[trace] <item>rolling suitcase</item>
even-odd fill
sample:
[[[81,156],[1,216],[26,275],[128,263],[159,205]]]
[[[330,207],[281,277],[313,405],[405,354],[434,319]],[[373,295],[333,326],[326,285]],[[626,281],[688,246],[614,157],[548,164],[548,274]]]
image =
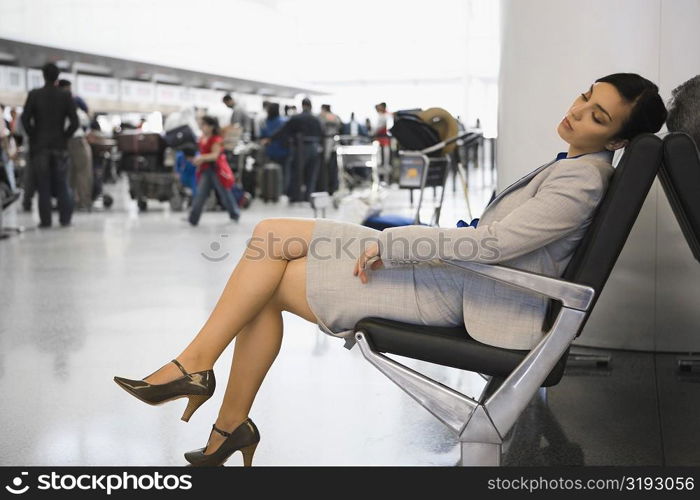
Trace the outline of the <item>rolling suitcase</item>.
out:
[[[116,138],[118,149],[124,153],[141,154],[150,154],[161,153],[164,149],[165,145],[162,137],[156,133],[143,133],[139,131],[129,131],[121,132]]]
[[[261,192],[260,195],[265,202],[270,201],[276,202],[278,201],[282,191],[282,171],[280,165],[275,163],[266,163],[261,170],[261,178],[259,184]]]

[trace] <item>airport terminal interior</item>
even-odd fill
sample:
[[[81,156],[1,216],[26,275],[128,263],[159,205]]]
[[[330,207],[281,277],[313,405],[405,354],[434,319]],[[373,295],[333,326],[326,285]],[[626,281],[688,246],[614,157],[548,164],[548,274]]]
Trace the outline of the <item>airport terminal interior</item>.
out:
[[[681,109],[684,91],[700,98],[700,54],[678,48],[700,43],[694,27],[700,20],[699,0],[592,0],[583,14],[577,1],[439,0],[429,5],[362,1],[341,17],[317,0],[245,0],[204,2],[211,29],[191,17],[188,2],[72,1],[12,1],[0,3],[0,202],[0,465],[91,465],[186,466],[185,452],[205,446],[223,398],[235,344],[231,342],[214,366],[218,389],[187,423],[180,420],[187,398],[150,407],[114,382],[115,375],[138,380],[174,359],[204,326],[261,221],[280,218],[327,219],[384,231],[406,226],[476,230],[480,219],[501,197],[533,179],[528,174],[570,149],[556,129],[573,100],[606,73],[635,72],[654,82],[667,108]],[[700,435],[694,430],[700,417],[700,232],[698,128],[695,106],[694,130],[668,124],[614,152],[612,182],[569,268],[553,280],[528,267],[497,279],[547,295],[549,337],[528,349],[490,345],[469,337],[469,324],[437,327],[373,322],[339,334],[284,310],[282,344],[249,412],[261,434],[253,465],[547,466],[558,465],[700,465]],[[603,9],[631,20],[620,26],[595,14]],[[480,276],[499,264],[452,271]],[[48,147],[47,120],[62,123]],[[367,300],[372,300],[372,277],[392,269],[368,271]],[[346,296],[327,307],[342,309],[357,300]],[[225,465],[242,466],[244,454],[234,453]],[[603,33],[594,41],[571,33]],[[356,280],[350,265],[336,271]],[[167,29],[148,24],[159,15]],[[186,22],[193,28],[186,36],[177,32]],[[548,35],[532,32],[538,22]]]

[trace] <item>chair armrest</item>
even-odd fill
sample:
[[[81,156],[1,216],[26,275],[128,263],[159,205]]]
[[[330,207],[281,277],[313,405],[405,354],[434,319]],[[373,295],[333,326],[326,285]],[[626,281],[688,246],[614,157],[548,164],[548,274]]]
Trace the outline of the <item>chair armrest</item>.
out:
[[[554,366],[570,346],[585,318],[586,312],[562,307],[551,329],[528,354],[484,404],[496,428],[504,435],[508,432]]]
[[[506,267],[466,261],[453,261],[443,260],[446,264],[479,274],[495,280],[544,295],[561,301],[563,305],[552,327],[540,341],[506,379],[496,392],[484,404],[494,424],[501,435],[505,435],[511,428],[536,391],[574,339],[592,303],[596,291],[590,287],[543,275]]]
[[[532,291],[562,302],[564,307],[584,311],[588,310],[592,302],[595,292],[591,287],[540,274],[497,265],[492,265],[468,261],[440,260],[440,262],[496,280],[525,290]]]

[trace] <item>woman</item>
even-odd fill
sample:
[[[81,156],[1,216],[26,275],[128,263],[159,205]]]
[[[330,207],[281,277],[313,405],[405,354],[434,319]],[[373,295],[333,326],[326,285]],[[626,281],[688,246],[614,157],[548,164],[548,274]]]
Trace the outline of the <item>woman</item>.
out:
[[[558,277],[563,272],[588,224],[612,174],[612,152],[626,145],[636,134],[659,131],[667,114],[656,85],[635,74],[615,74],[599,79],[574,100],[556,131],[569,146],[568,150],[503,191],[486,209],[477,226],[448,229],[414,226],[394,228],[380,232],[358,225],[329,220],[269,219],[260,222],[207,322],[183,352],[173,361],[139,382],[117,377],[115,381],[134,396],[152,404],[179,397],[189,397],[184,421],[214,392],[213,363],[235,336],[236,340],[233,361],[223,402],[206,447],[186,453],[185,458],[194,465],[220,465],[236,450],[242,451],[245,465],[250,465],[260,435],[248,415],[258,388],[281,347],[283,310],[319,324],[322,329],[336,333],[351,329],[359,318],[374,315],[401,321],[434,325],[466,325],[471,336],[487,344],[518,349],[530,348],[538,342],[546,305],[545,300],[434,261],[435,257],[497,263]]]
[[[224,206],[232,220],[239,221],[239,212],[237,204],[230,190],[224,187],[219,179],[217,161],[223,153],[223,140],[217,118],[205,115],[202,119],[201,129],[203,136],[199,143],[200,155],[194,158],[193,162],[197,168],[198,181],[197,190],[188,219],[192,226],[196,226],[200,219],[203,208],[212,188],[214,188],[221,202]]]

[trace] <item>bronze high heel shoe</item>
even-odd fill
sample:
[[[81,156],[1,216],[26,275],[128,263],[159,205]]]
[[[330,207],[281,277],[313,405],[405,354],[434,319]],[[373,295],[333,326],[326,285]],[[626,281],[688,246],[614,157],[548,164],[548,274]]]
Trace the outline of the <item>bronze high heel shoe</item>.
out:
[[[260,435],[258,429],[250,418],[248,418],[231,432],[226,432],[213,425],[212,433],[214,431],[227,438],[215,452],[208,454],[204,453],[206,446],[202,448],[188,452],[184,454],[186,460],[193,466],[199,467],[204,466],[221,466],[228,460],[233,453],[240,450],[243,456],[244,466],[249,467],[252,465],[252,461],[255,450],[260,440]]]
[[[138,399],[151,405],[159,405],[163,403],[184,397],[190,398],[181,419],[187,423],[194,412],[213,395],[216,384],[214,373],[212,369],[189,374],[177,360],[171,361],[181,370],[184,376],[170,382],[162,384],[151,384],[142,380],[133,380],[115,376],[114,380],[119,386]]]

